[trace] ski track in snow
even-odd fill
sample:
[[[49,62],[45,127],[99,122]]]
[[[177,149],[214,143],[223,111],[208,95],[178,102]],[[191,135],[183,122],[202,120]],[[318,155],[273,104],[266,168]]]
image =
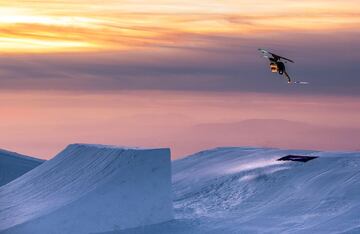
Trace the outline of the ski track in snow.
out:
[[[112,233],[134,234],[149,233],[201,234],[228,233],[232,234],[243,233],[334,233],[349,234],[360,233],[360,153],[354,152],[321,152],[305,150],[283,150],[267,148],[243,148],[229,147],[203,151],[188,157],[173,162],[173,200],[175,219],[169,222]],[[321,157],[305,163],[275,160],[288,154],[315,155]]]
[[[12,234],[58,234],[83,234],[93,232],[101,232],[122,229],[166,221],[173,218],[171,203],[171,174],[170,153],[169,149],[152,149],[122,148],[111,146],[75,144],[69,146],[55,157],[9,183],[0,187],[0,232]]]
[[[181,234],[250,233],[324,233],[351,234],[360,233],[360,152],[323,152],[304,150],[284,150],[269,148],[235,147],[225,147],[200,152],[185,158],[172,162],[172,180],[174,219],[166,222],[123,230],[110,231],[102,233],[135,234]],[[320,157],[305,163],[285,161],[277,161],[277,159],[288,154],[313,155]]]
[[[218,232],[229,233],[340,233],[358,229],[360,225],[360,153],[329,153],[312,151],[247,148],[219,148],[201,153],[173,162],[173,185],[175,214],[178,219],[198,219],[203,230],[197,233],[214,233]],[[283,161],[276,161],[276,159],[288,154],[318,155],[321,157],[306,163]]]

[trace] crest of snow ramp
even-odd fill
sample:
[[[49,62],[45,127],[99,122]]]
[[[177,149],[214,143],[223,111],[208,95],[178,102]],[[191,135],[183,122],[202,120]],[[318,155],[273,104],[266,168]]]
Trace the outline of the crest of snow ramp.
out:
[[[171,166],[169,149],[146,149],[126,148],[98,145],[72,144],[55,157],[22,176],[12,183],[0,187],[0,233],[92,233],[118,230],[161,222],[173,219],[171,192]]]

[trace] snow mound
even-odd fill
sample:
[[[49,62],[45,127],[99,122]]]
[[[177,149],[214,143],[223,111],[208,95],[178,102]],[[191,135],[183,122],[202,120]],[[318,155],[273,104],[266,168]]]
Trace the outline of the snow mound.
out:
[[[168,228],[167,233],[357,233],[360,229],[360,152],[322,152],[298,150],[284,150],[265,148],[232,148],[228,147],[204,151],[183,159],[173,162],[173,185],[175,220],[161,227]],[[303,163],[288,161],[277,161],[277,159],[289,154],[319,156],[319,158]],[[148,228],[148,232],[159,229],[159,224]]]
[[[42,163],[45,161],[43,160],[42,160],[23,155],[13,152],[8,151],[1,149],[0,150],[0,186],[4,185],[17,178],[36,167]]]
[[[172,219],[171,174],[170,153],[169,149],[150,149],[122,148],[111,146],[74,144],[69,146],[52,159],[47,161],[11,183],[0,187],[0,232],[9,233],[92,233],[118,230],[166,221]]]

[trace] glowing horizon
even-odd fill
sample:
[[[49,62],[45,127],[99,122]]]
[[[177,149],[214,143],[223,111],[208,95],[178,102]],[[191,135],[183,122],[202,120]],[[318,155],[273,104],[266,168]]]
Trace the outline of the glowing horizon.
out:
[[[357,150],[360,133],[360,89],[359,68],[360,6],[358,0],[337,1],[333,0],[306,0],[302,1],[284,0],[264,1],[227,0],[221,1],[200,0],[190,4],[177,0],[140,0],[78,1],[62,0],[10,1],[0,0],[0,113],[0,148],[8,149],[49,158],[69,143],[80,142],[127,145],[172,147],[175,158],[199,150],[225,145],[237,146],[250,144],[259,146]],[[269,72],[268,63],[258,51],[259,46],[294,60],[294,64],[287,64],[287,70],[295,81],[308,81],[310,85],[290,85],[280,76]],[[262,127],[269,133],[263,134]]]
[[[309,149],[316,150],[359,150],[357,140],[360,135],[360,127],[352,128],[360,125],[360,98],[325,96],[321,97],[304,95],[299,96],[250,93],[228,93],[219,95],[218,93],[139,91],[129,91],[116,93],[96,94],[37,91],[21,92],[5,92],[0,95],[0,108],[2,112],[0,119],[0,128],[3,132],[0,136],[1,148],[49,159],[70,143],[91,143],[148,147],[171,147],[173,160],[204,149],[222,146],[254,146]]]
[[[5,53],[41,53],[82,51],[129,50],[158,45],[165,46],[184,45],[201,46],[204,42],[190,39],[194,36],[220,36],[258,38],[267,35],[277,36],[285,32],[303,31],[316,33],[353,30],[359,32],[360,16],[358,6],[355,1],[348,0],[340,3],[336,3],[330,0],[324,1],[312,1],[290,2],[283,0],[272,1],[271,5],[267,6],[268,1],[227,1],[222,3],[205,0],[186,6],[182,1],[169,1],[157,0],[150,3],[146,1],[139,1],[135,3],[128,1],[110,1],[106,4],[102,1],[79,1],[75,4],[71,1],[37,1],[33,2],[15,1],[1,1],[0,18],[0,52]]]

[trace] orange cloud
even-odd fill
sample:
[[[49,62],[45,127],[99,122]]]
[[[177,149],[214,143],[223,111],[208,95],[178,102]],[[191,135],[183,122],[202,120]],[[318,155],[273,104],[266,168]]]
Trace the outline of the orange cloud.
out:
[[[122,50],[154,45],[170,46],[175,45],[202,45],[203,42],[190,39],[192,35],[208,35],[254,37],[262,37],[266,33],[277,35],[287,32],[306,31],[314,31],[357,30],[360,23],[359,4],[355,1],[349,0],[338,3],[330,0],[322,1],[318,0],[297,2],[282,0],[277,0],[270,2],[261,0],[252,2],[246,1],[236,1],[216,2],[208,0],[203,0],[191,5],[185,5],[181,0],[167,1],[161,0],[151,1],[110,1],[106,4],[102,1],[54,1],[32,1],[28,2],[18,1],[2,1],[0,13],[0,51],[17,53],[36,52],[87,51],[96,50]]]

